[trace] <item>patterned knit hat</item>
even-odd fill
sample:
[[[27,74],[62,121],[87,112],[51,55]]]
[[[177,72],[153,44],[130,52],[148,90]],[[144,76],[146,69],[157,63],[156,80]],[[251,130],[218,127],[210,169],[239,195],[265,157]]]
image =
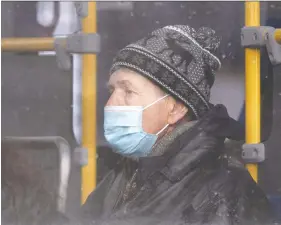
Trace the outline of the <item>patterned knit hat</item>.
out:
[[[220,39],[215,36],[215,31],[204,26],[197,31],[190,27],[185,25],[177,25],[173,26],[168,26],[154,31],[146,37],[126,47],[119,52],[114,60],[110,75],[121,67],[127,68],[147,77],[159,86],[165,91],[184,103],[193,113],[198,120],[202,116],[210,109],[210,90],[214,82],[214,73],[219,69],[221,65],[220,61],[213,53],[218,47],[220,43]]]

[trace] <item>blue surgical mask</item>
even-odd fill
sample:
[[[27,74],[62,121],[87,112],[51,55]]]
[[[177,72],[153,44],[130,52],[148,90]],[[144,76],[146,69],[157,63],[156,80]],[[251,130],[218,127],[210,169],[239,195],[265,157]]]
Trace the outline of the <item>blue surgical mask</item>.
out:
[[[106,139],[112,147],[115,152],[125,156],[132,157],[140,157],[147,156],[152,150],[153,145],[156,143],[159,134],[165,130],[169,125],[168,124],[156,134],[151,134],[144,132],[142,127],[143,115],[143,111],[148,108],[160,101],[169,95],[165,95],[165,96],[159,99],[145,107],[139,106],[106,106],[104,111],[104,133]]]

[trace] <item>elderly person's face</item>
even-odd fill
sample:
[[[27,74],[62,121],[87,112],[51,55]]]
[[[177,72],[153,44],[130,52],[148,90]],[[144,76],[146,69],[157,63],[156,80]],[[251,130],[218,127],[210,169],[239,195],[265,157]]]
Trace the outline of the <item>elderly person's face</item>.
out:
[[[111,94],[106,106],[142,106],[144,107],[150,104],[166,95],[161,89],[145,77],[138,74],[130,70],[126,69],[119,69],[111,75],[110,79],[108,83],[108,87]],[[143,130],[148,133],[155,134],[168,124],[170,125],[168,129],[169,130],[173,129],[174,125],[179,121],[185,116],[187,112],[187,108],[181,103],[176,101],[173,97],[169,96],[167,97],[148,108],[143,111]]]

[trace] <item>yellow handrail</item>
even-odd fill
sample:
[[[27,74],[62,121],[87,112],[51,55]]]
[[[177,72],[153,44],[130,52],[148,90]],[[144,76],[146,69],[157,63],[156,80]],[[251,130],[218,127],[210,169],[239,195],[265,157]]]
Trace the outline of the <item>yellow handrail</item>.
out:
[[[274,35],[276,41],[280,44],[281,44],[281,29],[276,29]]]
[[[82,73],[82,146],[88,150],[88,164],[82,167],[81,194],[81,203],[83,204],[86,200],[88,196],[94,189],[96,185],[96,55],[92,54],[83,54]],[[88,16],[82,20],[82,27],[83,33],[94,33],[97,31],[96,14],[96,2],[90,1],[88,3]]]
[[[42,38],[2,38],[1,41],[1,49],[2,51],[11,52],[30,52],[47,51],[54,50],[54,38],[44,37]]]
[[[245,81],[246,103],[246,143],[251,144],[260,143],[260,49],[255,49],[245,48]],[[249,2],[245,2],[245,26],[260,26],[260,3],[248,1]],[[258,169],[257,164],[248,164],[247,167],[248,171],[256,182],[258,181]]]

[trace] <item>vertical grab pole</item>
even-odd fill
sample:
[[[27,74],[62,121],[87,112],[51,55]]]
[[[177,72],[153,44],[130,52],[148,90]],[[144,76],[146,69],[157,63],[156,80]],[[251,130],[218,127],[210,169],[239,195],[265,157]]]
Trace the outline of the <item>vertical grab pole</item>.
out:
[[[94,189],[96,185],[96,54],[84,54],[82,58],[82,123],[82,145],[88,152],[88,161],[87,165],[83,166],[82,169],[81,194],[81,203],[83,204],[86,200],[89,195]],[[88,3],[88,13],[86,17],[82,19],[82,29],[84,33],[96,33],[97,29],[96,16],[96,2],[90,1]]]
[[[281,46],[281,27],[280,29],[276,29],[274,35],[276,42],[278,42]]]
[[[245,48],[245,76],[246,110],[246,144],[253,144],[260,143],[260,123],[261,118],[260,114],[261,109],[260,100],[260,49],[255,49]],[[245,3],[245,26],[260,26],[260,2],[255,2],[249,1]],[[253,179],[257,182],[258,180],[258,169],[257,164],[247,164],[247,168]]]

